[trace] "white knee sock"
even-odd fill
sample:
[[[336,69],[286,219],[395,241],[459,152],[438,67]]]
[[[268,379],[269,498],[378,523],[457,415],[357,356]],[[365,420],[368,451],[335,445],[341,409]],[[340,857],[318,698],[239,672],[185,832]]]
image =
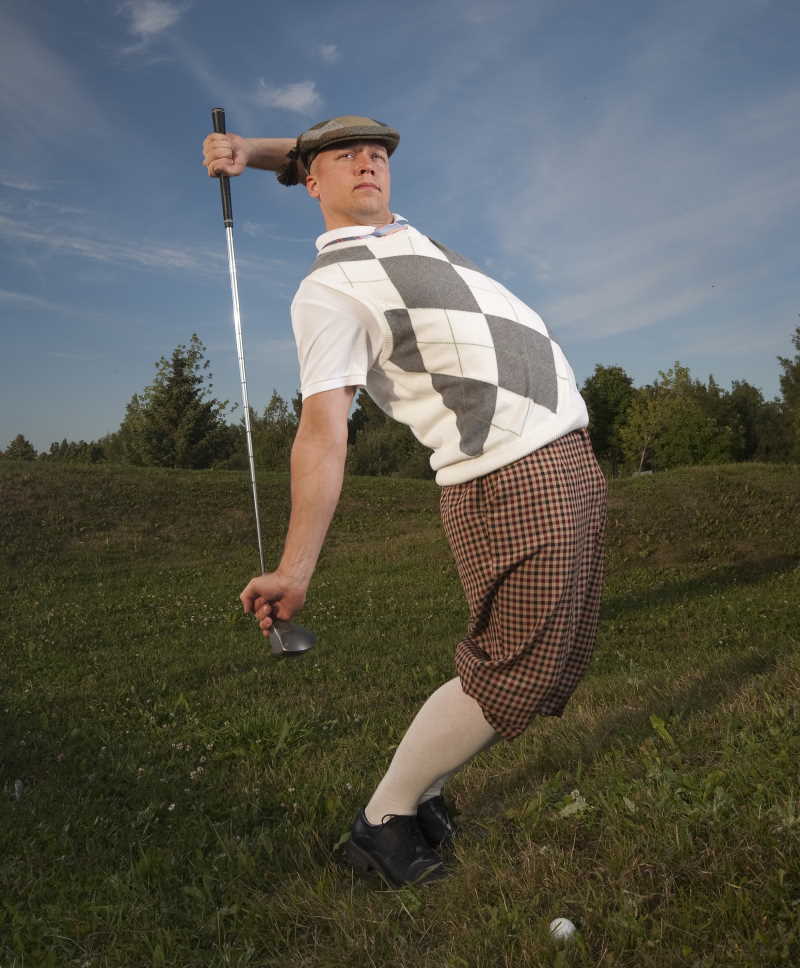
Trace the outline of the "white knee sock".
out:
[[[438,795],[445,780],[479,752],[501,738],[485,719],[478,703],[463,692],[460,680],[457,676],[433,693],[418,712],[398,747],[387,772],[376,789],[365,810],[367,822],[379,825],[386,815],[414,815],[420,800]]]

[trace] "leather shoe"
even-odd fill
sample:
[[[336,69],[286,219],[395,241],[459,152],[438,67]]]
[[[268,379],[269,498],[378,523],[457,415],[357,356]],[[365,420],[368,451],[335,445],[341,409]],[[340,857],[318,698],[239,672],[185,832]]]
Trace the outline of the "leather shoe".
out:
[[[443,796],[438,795],[419,804],[417,810],[417,818],[421,830],[428,844],[434,848],[451,848],[456,829],[452,818],[448,810]]]
[[[381,825],[369,825],[362,809],[353,823],[350,839],[343,845],[342,852],[345,859],[353,868],[362,873],[376,871],[393,887],[397,888],[407,884],[422,884],[444,877],[446,873],[441,857],[429,846],[423,835],[416,816],[389,815]]]

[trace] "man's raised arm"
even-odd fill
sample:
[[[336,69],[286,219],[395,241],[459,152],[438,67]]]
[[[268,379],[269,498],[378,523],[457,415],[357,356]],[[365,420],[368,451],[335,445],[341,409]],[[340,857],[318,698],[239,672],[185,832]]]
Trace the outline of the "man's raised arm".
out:
[[[289,153],[295,146],[296,138],[245,138],[232,133],[223,134],[211,133],[203,141],[203,164],[207,169],[210,176],[214,177],[220,174],[231,176],[240,175],[246,167],[277,172],[286,164]],[[305,171],[298,161],[302,184],[305,179]]]

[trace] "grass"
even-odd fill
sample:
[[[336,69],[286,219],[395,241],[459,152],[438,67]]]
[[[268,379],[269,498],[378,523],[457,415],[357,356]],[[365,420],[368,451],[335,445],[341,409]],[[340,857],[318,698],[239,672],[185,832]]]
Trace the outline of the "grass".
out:
[[[520,740],[496,747],[458,775],[449,788],[462,828],[450,878],[427,889],[379,890],[335,865],[332,850],[373,788],[417,707],[452,671],[452,649],[464,627],[466,608],[439,524],[436,485],[415,480],[349,479],[302,620],[320,636],[315,653],[277,663],[238,606],[238,592],[257,566],[246,476],[237,473],[134,470],[1,461],[0,530],[3,545],[0,728],[0,967],[7,968],[258,966],[262,968],[493,968],[503,966],[759,967],[800,964],[800,664],[797,617],[800,600],[800,467],[757,465],[696,468],[611,483],[607,583],[595,661],[562,718],[538,720]],[[277,556],[288,511],[288,481],[280,474],[261,474],[260,491],[270,561]],[[552,943],[546,927],[555,916],[571,917],[579,931],[569,943]]]

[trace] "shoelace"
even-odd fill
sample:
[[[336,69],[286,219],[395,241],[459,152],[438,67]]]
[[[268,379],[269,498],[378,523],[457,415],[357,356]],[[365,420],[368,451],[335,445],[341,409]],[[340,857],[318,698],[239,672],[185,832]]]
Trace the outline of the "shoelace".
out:
[[[430,850],[428,843],[423,834],[415,815],[403,815],[387,814],[382,816],[381,821],[381,826],[394,820],[401,822],[398,825],[406,826],[410,841],[412,841],[415,852],[417,852],[421,849],[426,852]]]

